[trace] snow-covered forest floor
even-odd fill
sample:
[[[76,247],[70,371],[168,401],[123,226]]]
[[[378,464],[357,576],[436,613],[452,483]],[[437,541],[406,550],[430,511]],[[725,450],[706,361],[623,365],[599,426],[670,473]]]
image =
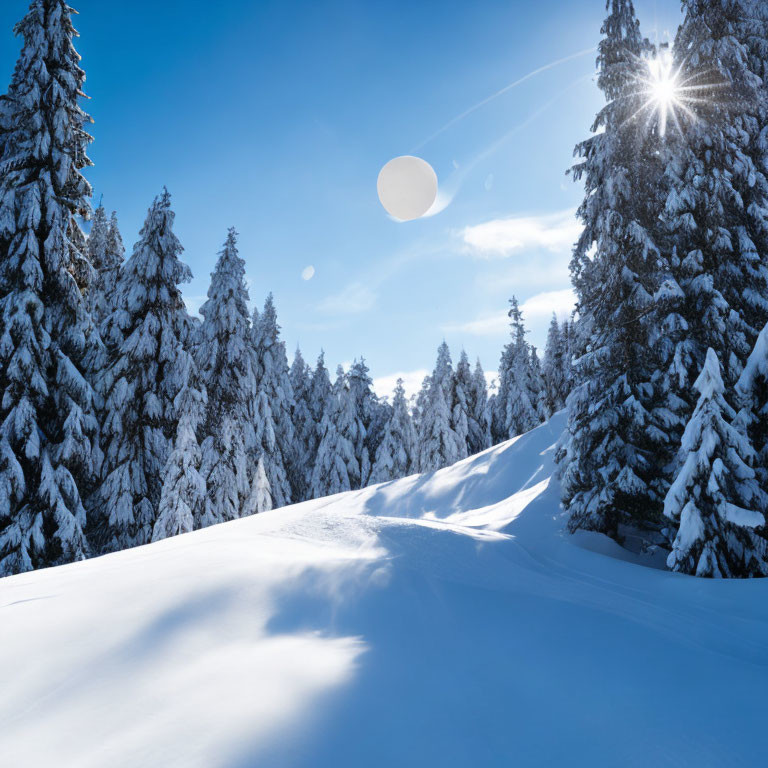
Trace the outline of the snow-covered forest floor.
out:
[[[557,482],[551,478],[553,447],[565,423],[559,413],[547,425],[438,472],[277,510],[87,561],[0,580],[0,766],[313,766],[721,766],[760,765],[764,760],[764,701],[768,680],[768,580],[702,580],[648,567],[599,534],[564,534]]]

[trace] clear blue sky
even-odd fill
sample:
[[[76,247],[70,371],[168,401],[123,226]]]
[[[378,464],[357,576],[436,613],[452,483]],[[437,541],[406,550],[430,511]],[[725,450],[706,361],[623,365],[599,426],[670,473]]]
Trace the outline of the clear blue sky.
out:
[[[199,306],[228,226],[238,228],[253,301],[260,303],[273,290],[289,353],[298,342],[311,362],[323,346],[331,366],[364,354],[375,377],[432,368],[437,345],[445,337],[457,359],[461,347],[493,370],[507,335],[503,315],[512,292],[527,304],[532,341],[541,346],[552,309],[568,307],[568,258],[574,227],[567,212],[579,204],[580,188],[565,176],[575,143],[586,136],[601,99],[592,77],[595,56],[592,52],[543,72],[472,113],[426,144],[420,145],[455,116],[534,69],[596,45],[605,8],[602,0],[379,2],[368,0],[219,0],[73,0],[90,100],[86,106],[95,119],[89,178],[107,208],[118,211],[127,248],[131,249],[151,199],[166,184],[173,196],[178,232],[196,279],[183,289],[191,310]],[[419,154],[434,166],[443,188],[455,192],[451,204],[437,216],[402,224],[388,218],[376,199],[376,178],[381,165],[399,154]],[[11,27],[26,12],[26,0],[0,2],[0,79],[8,83],[19,48]],[[679,21],[677,0],[636,0],[646,35],[663,38]],[[310,263],[317,272],[311,281],[302,281],[301,272]]]

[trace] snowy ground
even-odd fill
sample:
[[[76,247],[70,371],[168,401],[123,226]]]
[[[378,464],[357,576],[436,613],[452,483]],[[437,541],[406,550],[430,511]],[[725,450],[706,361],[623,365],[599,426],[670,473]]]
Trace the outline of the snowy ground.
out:
[[[765,698],[768,687],[768,581],[705,581],[644,567],[604,538],[564,535],[552,471],[552,447],[563,424],[559,415],[547,426],[438,473],[299,505],[87,562],[0,580],[0,766],[228,766],[232,768],[418,766],[752,766],[765,764]]]

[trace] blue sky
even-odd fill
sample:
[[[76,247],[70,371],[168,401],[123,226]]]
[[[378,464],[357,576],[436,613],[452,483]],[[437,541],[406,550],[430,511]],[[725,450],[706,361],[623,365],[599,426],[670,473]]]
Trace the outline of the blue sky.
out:
[[[196,279],[183,289],[191,310],[200,305],[228,226],[238,228],[253,302],[273,291],[289,352],[298,344],[312,363],[322,346],[331,366],[363,355],[383,387],[399,372],[416,378],[433,365],[437,345],[446,338],[456,359],[462,347],[492,371],[507,336],[504,311],[513,292],[525,305],[533,343],[542,346],[552,309],[568,308],[568,258],[576,227],[570,213],[580,200],[580,187],[565,176],[575,143],[586,135],[602,100],[593,80],[595,53],[584,54],[527,80],[425,142],[460,113],[533,70],[596,45],[605,10],[602,0],[408,2],[254,0],[74,0],[90,110],[95,120],[89,179],[108,209],[117,209],[126,245],[131,248],[153,196],[166,184],[173,195],[178,234]],[[442,189],[453,192],[452,203],[437,216],[401,224],[388,218],[376,199],[376,177],[383,163],[400,154],[419,154],[435,167]],[[7,84],[20,46],[11,29],[26,10],[25,0],[4,0],[0,5],[0,75]],[[680,20],[677,0],[636,0],[646,35],[664,39]],[[309,282],[300,275],[308,264],[317,270]]]

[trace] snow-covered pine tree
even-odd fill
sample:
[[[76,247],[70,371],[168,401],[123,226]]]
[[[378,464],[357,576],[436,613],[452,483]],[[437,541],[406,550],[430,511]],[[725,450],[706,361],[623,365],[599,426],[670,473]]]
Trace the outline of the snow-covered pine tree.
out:
[[[513,297],[510,301],[509,315],[511,327],[511,338],[502,353],[499,370],[499,384],[494,404],[492,429],[495,443],[501,442],[528,431],[536,426],[541,420],[537,412],[538,395],[531,364],[531,348],[525,338],[526,334],[523,318],[517,299]]]
[[[90,187],[80,172],[90,164],[86,151],[91,138],[84,129],[90,119],[79,106],[85,76],[73,45],[72,10],[64,0],[32,0],[26,17],[14,28],[24,41],[3,106],[2,164],[0,168],[0,425],[0,576],[84,558],[90,551],[85,537],[86,515],[82,501],[92,488],[98,428],[87,362],[98,343],[82,293],[86,289],[90,270],[85,251],[85,238],[75,217],[89,214]]]
[[[402,379],[398,379],[393,395],[391,415],[384,429],[384,434],[377,451],[370,478],[369,484],[375,484],[404,477],[413,472],[416,446],[416,435],[405,395],[404,383]]]
[[[192,354],[185,349],[179,352],[180,379],[184,382],[174,404],[179,417],[174,444],[163,472],[164,477],[157,517],[153,527],[152,541],[189,532],[199,527],[205,513],[206,495],[206,481],[201,473],[202,453],[196,433],[205,416],[207,400],[205,390],[201,383]]]
[[[345,373],[339,366],[335,384],[325,403],[324,413],[320,425],[320,442],[311,478],[310,491],[312,498],[318,498],[350,490],[354,487],[359,487],[360,471],[354,448],[354,430],[357,422],[353,399],[349,396]],[[319,369],[323,359],[322,353],[317,365]],[[316,370],[315,376],[324,375]],[[322,364],[321,372],[326,370]]]
[[[453,405],[452,422],[457,435],[464,440],[466,447],[465,457],[475,453],[475,443],[482,439],[482,429],[475,419],[475,382],[466,352],[462,350],[453,378]]]
[[[296,442],[297,469],[296,486],[298,494],[292,499],[296,502],[308,499],[312,469],[319,442],[318,428],[313,411],[312,402],[312,371],[305,361],[298,346],[290,370],[290,376],[294,399],[292,417]]]
[[[491,421],[486,378],[479,358],[476,363],[472,378],[472,386],[470,390],[468,430],[468,449],[470,454],[479,453],[491,446],[491,433],[490,429]]]
[[[768,489],[768,324],[760,333],[737,384],[737,393],[742,403],[742,408],[739,415],[739,424],[746,432],[757,455],[755,470],[762,489]]]
[[[545,421],[553,414],[547,403],[546,392],[542,370],[541,362],[536,347],[531,344],[530,367],[530,372],[532,397],[532,401],[535,403],[537,416],[540,422]]]
[[[153,202],[131,256],[125,263],[115,293],[115,309],[102,326],[108,354],[107,365],[99,379],[99,389],[103,405],[102,430],[104,460],[101,485],[93,509],[100,510],[101,518],[96,521],[98,539],[106,550],[116,550],[147,543],[151,540],[164,480],[163,474],[177,430],[176,399],[185,383],[182,357],[190,322],[178,284],[191,280],[191,271],[179,258],[183,249],[173,230],[174,217],[168,191],[164,190]]]
[[[310,398],[312,415],[317,426],[318,430],[326,412],[328,400],[332,393],[332,387],[328,371],[325,365],[324,353],[322,350],[318,357],[315,368],[312,375],[311,388],[311,396]],[[319,436],[316,441],[319,445]]]
[[[740,577],[768,575],[768,549],[766,540],[755,534],[757,529],[765,526],[764,511],[768,505],[766,494],[759,486],[752,466],[755,455],[746,435],[733,425],[736,414],[726,399],[720,364],[715,351],[710,348],[695,386],[700,395],[693,414],[685,429],[678,457],[678,472],[666,496],[663,513],[679,526],[667,564],[673,570],[708,577]]]
[[[207,392],[207,408],[199,428],[202,456],[201,472],[207,487],[203,515],[195,522],[201,527],[224,521],[232,520],[253,512],[248,505],[257,462],[254,423],[256,412],[256,357],[250,338],[251,332],[247,304],[249,297],[245,282],[245,265],[237,250],[237,233],[231,228],[218,258],[207,294],[208,298],[199,311],[203,318],[195,354],[202,382]]]
[[[280,332],[273,297],[270,293],[260,314],[254,312],[252,335],[256,356],[256,389],[260,396],[266,396],[266,404],[260,405],[260,416],[257,420],[257,430],[262,429],[261,446],[269,452],[265,457],[265,470],[271,487],[273,508],[290,504],[294,493],[301,495],[301,469],[298,465],[298,457],[295,451],[295,437],[292,419],[293,394],[284,343],[280,339]],[[263,420],[267,413],[266,405],[274,426],[264,432]],[[269,431],[274,433],[274,446],[269,435]]]
[[[766,157],[768,150],[768,92],[760,76],[765,73],[765,53],[768,28],[763,11],[751,0],[728,0],[721,3],[684,0],[684,19],[674,45],[681,78],[697,97],[690,107],[696,119],[682,118],[682,135],[677,138],[667,171],[666,219],[674,247],[672,273],[685,299],[679,302],[676,342],[668,364],[670,385],[685,397],[704,360],[707,348],[714,347],[723,363],[725,385],[732,388],[768,317],[768,188]],[[679,434],[694,403],[689,402],[677,425]]]
[[[459,422],[459,427],[464,430],[459,434],[455,429],[451,405],[454,395],[453,369],[447,344],[443,342],[440,346],[434,371],[425,381],[427,389],[421,397],[416,460],[417,471],[426,472],[436,470],[454,463],[467,455],[467,424]]]
[[[570,513],[569,528],[597,530],[619,538],[619,526],[659,524],[665,487],[658,460],[669,442],[654,383],[657,377],[660,320],[655,296],[661,282],[661,259],[659,247],[662,165],[658,130],[651,125],[642,109],[648,98],[641,84],[647,73],[651,45],[642,37],[631,0],[610,0],[598,57],[598,83],[608,101],[593,124],[594,135],[576,147],[582,160],[574,169],[574,176],[585,181],[585,197],[578,214],[585,226],[575,248],[570,270],[577,295],[579,345],[584,351],[578,361],[578,382],[568,398],[569,430],[560,452],[564,506]]]
[[[360,470],[360,488],[368,484],[372,461],[375,457],[377,449],[382,437],[383,427],[381,422],[378,403],[372,389],[372,383],[366,361],[362,358],[354,361],[347,375],[347,387],[348,395],[352,400],[356,421],[353,441],[355,449],[355,454]]]
[[[89,257],[93,270],[93,275],[88,291],[88,305],[93,320],[98,327],[114,309],[114,294],[124,258],[124,248],[118,226],[116,213],[113,212],[109,222],[104,209],[101,204],[94,213],[93,222],[87,243]]]
[[[565,379],[565,367],[563,358],[566,354],[566,342],[563,338],[562,332],[556,316],[553,314],[548,332],[542,369],[546,406],[550,413],[554,413],[564,408],[567,395],[567,383]]]

